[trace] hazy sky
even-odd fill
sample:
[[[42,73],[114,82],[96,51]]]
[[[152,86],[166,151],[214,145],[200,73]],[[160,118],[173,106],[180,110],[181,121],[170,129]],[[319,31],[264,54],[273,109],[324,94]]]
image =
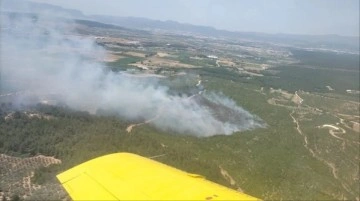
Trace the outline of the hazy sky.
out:
[[[131,16],[162,20],[170,20],[199,25],[206,25],[221,29],[244,31],[266,32],[273,33],[314,34],[334,34],[355,36],[359,36],[359,0],[32,0],[39,2],[45,2],[50,4],[59,5],[65,8],[71,8],[80,10],[86,14],[99,14],[119,16]]]

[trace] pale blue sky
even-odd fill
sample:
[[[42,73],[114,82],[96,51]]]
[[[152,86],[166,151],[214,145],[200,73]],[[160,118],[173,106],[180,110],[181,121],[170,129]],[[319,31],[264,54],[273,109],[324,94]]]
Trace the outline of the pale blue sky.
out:
[[[359,0],[32,0],[38,2],[45,2],[50,4],[59,5],[65,8],[69,8],[81,10],[84,14],[98,14],[120,16],[131,16],[162,20],[170,20],[199,25],[206,25],[221,29],[241,31],[248,31],[274,33],[311,34],[334,34],[355,36],[359,36]]]

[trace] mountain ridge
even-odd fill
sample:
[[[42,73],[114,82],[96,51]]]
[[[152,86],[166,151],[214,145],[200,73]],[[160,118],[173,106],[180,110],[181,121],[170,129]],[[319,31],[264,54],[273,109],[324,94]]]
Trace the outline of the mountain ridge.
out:
[[[334,34],[320,35],[289,34],[285,33],[276,33],[250,32],[232,31],[219,29],[209,26],[199,25],[195,25],[187,23],[182,23],[171,20],[157,20],[140,17],[127,17],[103,15],[84,15],[81,11],[74,9],[70,9],[46,3],[42,3],[20,0],[14,0],[10,1],[2,1],[2,9],[8,9],[20,12],[32,11],[33,12],[50,12],[70,18],[84,20],[90,20],[106,24],[114,25],[130,29],[144,30],[149,31],[158,31],[178,34],[195,35],[200,35],[210,37],[222,37],[237,40],[237,39],[276,43],[282,45],[287,45],[304,48],[310,48],[322,50],[337,50],[341,52],[349,52],[359,54],[359,37],[353,36],[343,36]],[[19,4],[20,1],[23,4]]]

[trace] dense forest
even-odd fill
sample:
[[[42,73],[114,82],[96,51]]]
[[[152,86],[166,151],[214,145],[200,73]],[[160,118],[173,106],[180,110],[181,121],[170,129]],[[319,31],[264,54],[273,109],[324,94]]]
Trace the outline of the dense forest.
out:
[[[44,175],[49,178],[53,177],[58,173],[80,163],[99,156],[111,153],[120,152],[130,152],[150,157],[166,153],[166,158],[164,162],[191,172],[202,172],[206,176],[221,183],[227,185],[227,182],[221,177],[217,165],[207,161],[195,161],[193,155],[186,143],[190,141],[193,143],[199,140],[196,137],[166,134],[150,126],[143,126],[134,130],[130,133],[127,133],[126,128],[131,123],[116,116],[92,115],[87,112],[75,111],[65,106],[53,106],[38,104],[33,106],[15,107],[11,104],[2,103],[0,109],[0,153],[6,154],[12,156],[25,157],[35,156],[40,154],[57,158],[62,160],[62,164],[52,167],[38,170],[34,178],[35,182],[43,183],[46,179]],[[178,144],[178,146],[169,146],[169,143]]]

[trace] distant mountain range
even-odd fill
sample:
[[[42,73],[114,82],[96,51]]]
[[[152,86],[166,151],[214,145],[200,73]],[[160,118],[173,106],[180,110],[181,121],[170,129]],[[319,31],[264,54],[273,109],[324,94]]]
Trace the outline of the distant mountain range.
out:
[[[0,3],[0,9],[3,11],[21,12],[30,13],[28,12],[37,13],[51,13],[51,15],[60,16],[64,16],[72,18],[86,18],[86,17],[81,11],[74,9],[68,9],[58,6],[45,3],[40,3],[23,0],[1,0]]]
[[[54,15],[77,19],[97,21],[102,23],[115,25],[131,29],[138,29],[143,30],[168,32],[178,34],[201,35],[211,37],[223,37],[233,39],[254,40],[258,41],[275,43],[292,46],[305,48],[324,49],[333,49],[352,52],[359,53],[359,37],[354,37],[334,35],[305,35],[283,34],[272,34],[252,32],[237,32],[217,29],[212,27],[187,24],[174,21],[164,21],[135,17],[124,17],[100,15],[85,15],[80,11],[73,9],[67,9],[57,6],[44,3],[39,3],[21,0],[2,0],[1,9],[7,11],[25,12],[44,13],[50,13]]]
[[[197,34],[212,37],[224,37],[238,39],[246,39],[270,42],[297,46],[319,48],[332,48],[345,49],[353,51],[359,51],[359,38],[357,37],[342,36],[336,35],[305,35],[283,34],[273,34],[254,32],[238,32],[223,30],[219,30],[215,28],[207,26],[203,26],[181,23],[174,21],[164,21],[135,17],[123,17],[99,15],[93,15],[88,18],[100,22],[109,23],[132,29],[137,29],[165,31],[174,33],[191,34]]]

